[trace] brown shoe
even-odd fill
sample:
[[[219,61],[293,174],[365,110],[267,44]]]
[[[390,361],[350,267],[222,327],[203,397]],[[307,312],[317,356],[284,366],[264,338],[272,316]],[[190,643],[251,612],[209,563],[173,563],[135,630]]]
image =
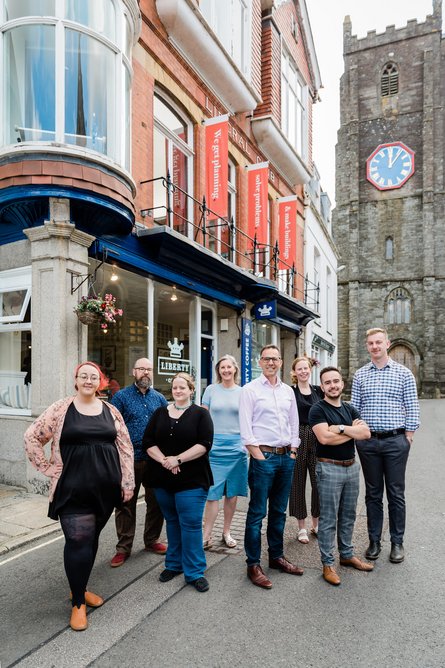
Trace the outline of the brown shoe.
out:
[[[256,564],[247,567],[247,574],[249,578],[253,584],[262,588],[268,589],[272,588],[272,583],[265,575],[260,565]]]
[[[81,631],[85,630],[88,626],[86,611],[86,605],[82,604],[79,608],[77,606],[73,606],[70,620],[70,624],[71,628],[75,631]]]
[[[103,598],[91,592],[87,591],[85,593],[85,604],[90,607],[96,608],[102,606],[104,602]],[[72,594],[70,591],[70,600],[72,600]]]
[[[303,569],[289,562],[284,556],[279,558],[273,559],[269,559],[269,567],[273,569],[277,569],[283,572],[290,574],[299,575],[303,575],[304,572]]]
[[[323,568],[323,577],[328,583],[332,585],[337,586],[341,584],[341,582],[340,578],[335,570],[335,568],[331,566],[324,565]]]
[[[353,557],[346,559],[340,557],[340,563],[342,566],[351,567],[361,571],[373,571],[374,565],[363,561],[354,555]]]

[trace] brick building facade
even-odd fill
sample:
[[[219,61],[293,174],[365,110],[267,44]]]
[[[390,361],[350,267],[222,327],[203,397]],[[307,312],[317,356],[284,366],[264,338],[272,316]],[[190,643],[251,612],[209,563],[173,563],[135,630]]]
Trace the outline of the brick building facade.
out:
[[[348,267],[339,276],[338,326],[339,330],[339,363],[350,382],[356,369],[366,361],[365,332],[371,326],[386,326],[391,340],[390,355],[412,369],[422,396],[437,396],[445,391],[445,239],[443,231],[444,209],[444,80],[441,0],[434,0],[432,14],[422,23],[413,20],[400,30],[391,25],[381,35],[371,30],[363,40],[353,36],[349,16],[344,21],[344,53],[345,69],[340,83],[341,118],[336,157],[336,208],[334,212],[334,236],[341,254],[340,262]]]

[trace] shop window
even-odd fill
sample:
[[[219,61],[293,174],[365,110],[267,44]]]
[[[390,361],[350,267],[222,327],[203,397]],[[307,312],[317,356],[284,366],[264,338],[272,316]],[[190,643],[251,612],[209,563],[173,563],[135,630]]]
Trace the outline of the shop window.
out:
[[[411,296],[409,294],[404,288],[397,288],[389,294],[386,304],[386,309],[385,318],[387,324],[408,324],[411,322],[412,302]]]
[[[308,93],[306,87],[296,65],[289,53],[283,49],[281,63],[281,124],[282,130],[289,142],[303,159],[307,158],[308,135],[307,118]]]
[[[171,103],[164,100],[158,95],[154,96],[154,134],[153,149],[154,171],[154,192],[153,214],[156,222],[169,225],[179,232],[187,236],[192,234],[192,226],[187,223],[192,217],[191,201],[186,195],[192,195],[192,171],[193,167],[192,134],[191,124],[182,117],[179,111],[175,109]],[[170,179],[170,184],[166,180],[168,175]]]
[[[397,66],[393,63],[387,63],[384,67],[381,78],[381,96],[384,97],[395,95],[399,92],[399,74]]]
[[[0,117],[4,117],[3,144],[30,142],[58,142],[82,147],[107,156],[130,169],[130,74],[131,68],[128,51],[129,32],[121,30],[124,9],[110,0],[98,0],[92,4],[77,0],[62,2],[15,0],[6,2],[5,21],[23,19],[24,25],[4,25],[3,71],[2,75],[6,85]],[[56,114],[56,108],[65,110],[63,114]],[[45,25],[37,18],[45,15]],[[73,21],[79,25],[73,29]]]
[[[263,321],[252,321],[252,351],[251,374],[251,378],[254,379],[258,377],[262,374],[262,370],[259,365],[260,353],[262,348],[267,345],[277,345],[278,336],[276,326]]]
[[[25,267],[12,270],[0,272],[0,414],[30,414],[31,402],[31,267]]]

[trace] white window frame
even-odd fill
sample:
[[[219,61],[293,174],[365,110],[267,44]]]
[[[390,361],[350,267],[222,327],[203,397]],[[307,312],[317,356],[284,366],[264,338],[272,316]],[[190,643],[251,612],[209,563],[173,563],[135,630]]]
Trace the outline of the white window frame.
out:
[[[282,48],[281,65],[281,128],[284,134],[295,150],[306,161],[308,157],[308,88],[294,60],[283,44]],[[292,83],[292,77],[301,89],[301,95],[299,96]],[[301,117],[296,113],[297,107],[300,109]],[[299,118],[301,118],[301,127],[299,128]],[[293,120],[296,125],[290,127]],[[295,108],[290,107],[292,102]]]
[[[200,10],[202,15],[225,50],[243,75],[249,80],[251,75],[251,50],[252,0],[201,0],[200,5]],[[242,16],[240,30],[242,42],[241,53],[241,60],[239,63],[236,58],[236,44],[238,40],[237,29],[238,25],[235,20],[238,15],[237,8],[240,8]],[[223,8],[223,26],[218,22],[221,20],[221,8]]]

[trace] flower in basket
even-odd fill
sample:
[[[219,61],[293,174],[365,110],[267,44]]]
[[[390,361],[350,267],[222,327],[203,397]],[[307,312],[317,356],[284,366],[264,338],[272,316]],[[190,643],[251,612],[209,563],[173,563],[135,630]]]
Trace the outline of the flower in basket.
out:
[[[81,320],[88,324],[90,323],[80,316],[88,314],[99,323],[103,330],[107,330],[109,323],[116,323],[116,317],[119,317],[123,315],[123,310],[116,307],[116,298],[111,294],[105,294],[104,299],[100,294],[92,296],[83,297],[74,309],[74,311]]]
[[[308,359],[312,366],[318,367],[320,365],[320,361],[317,358],[313,357],[308,357]]]

